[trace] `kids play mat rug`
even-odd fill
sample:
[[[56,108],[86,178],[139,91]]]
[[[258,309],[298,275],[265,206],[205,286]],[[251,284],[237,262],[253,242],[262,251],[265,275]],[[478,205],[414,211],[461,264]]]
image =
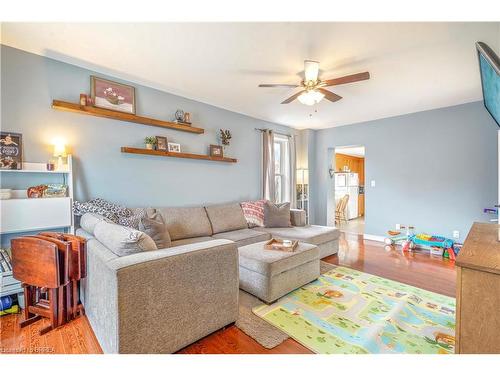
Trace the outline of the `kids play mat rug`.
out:
[[[455,336],[455,299],[380,277],[343,267],[338,267],[322,275],[315,281],[290,293],[273,304],[257,306],[253,309],[254,313],[286,333],[314,352],[323,354],[336,353],[427,353],[450,354],[454,352]]]

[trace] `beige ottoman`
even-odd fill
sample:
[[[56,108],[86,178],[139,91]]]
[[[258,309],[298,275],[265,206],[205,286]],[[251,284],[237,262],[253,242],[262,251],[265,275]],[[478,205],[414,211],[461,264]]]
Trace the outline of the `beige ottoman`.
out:
[[[240,289],[252,294],[264,301],[270,303],[290,292],[318,278],[320,274],[320,265],[319,250],[316,245],[305,243],[299,243],[294,252],[287,252],[275,250],[268,250],[263,247],[267,241],[252,244],[238,248],[239,254],[239,269]]]

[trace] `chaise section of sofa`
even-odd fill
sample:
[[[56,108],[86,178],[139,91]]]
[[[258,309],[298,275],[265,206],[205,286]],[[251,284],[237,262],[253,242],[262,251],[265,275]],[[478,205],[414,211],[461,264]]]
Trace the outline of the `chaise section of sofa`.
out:
[[[235,243],[227,240],[211,240],[119,257],[92,236],[79,228],[78,234],[88,238],[88,275],[83,284],[83,300],[88,318],[102,348],[105,353],[172,353],[235,321],[238,315],[238,252]]]

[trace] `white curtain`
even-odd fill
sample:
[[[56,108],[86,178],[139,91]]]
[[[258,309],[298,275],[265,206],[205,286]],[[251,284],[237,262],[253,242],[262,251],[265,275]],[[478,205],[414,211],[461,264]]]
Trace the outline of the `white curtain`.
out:
[[[289,149],[288,156],[289,154],[289,164],[290,172],[289,177],[290,175],[289,182],[289,192],[290,208],[297,208],[296,179],[296,148],[295,135],[291,135],[289,139],[288,145]]]
[[[263,130],[263,163],[262,174],[263,172],[262,181],[262,198],[274,202],[275,200],[275,179],[274,156],[274,135],[272,130]]]

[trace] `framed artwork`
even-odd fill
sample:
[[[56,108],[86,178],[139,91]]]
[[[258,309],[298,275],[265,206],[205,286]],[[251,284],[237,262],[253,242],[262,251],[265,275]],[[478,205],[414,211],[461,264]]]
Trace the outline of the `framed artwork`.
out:
[[[135,87],[111,81],[97,77],[91,75],[91,96],[93,104],[96,107],[103,108],[126,113],[135,114],[136,109],[135,106]]]
[[[0,134],[0,169],[15,169],[19,170],[22,169],[22,134],[18,133],[4,132],[2,131]]]
[[[156,149],[162,151],[167,151],[168,147],[168,145],[167,138],[162,136],[156,136]]]
[[[170,143],[169,141],[168,146],[168,152],[173,152],[180,153],[181,151],[181,149],[180,144],[176,143]]]
[[[210,145],[210,156],[215,157],[223,157],[223,150],[222,146],[218,145]]]

